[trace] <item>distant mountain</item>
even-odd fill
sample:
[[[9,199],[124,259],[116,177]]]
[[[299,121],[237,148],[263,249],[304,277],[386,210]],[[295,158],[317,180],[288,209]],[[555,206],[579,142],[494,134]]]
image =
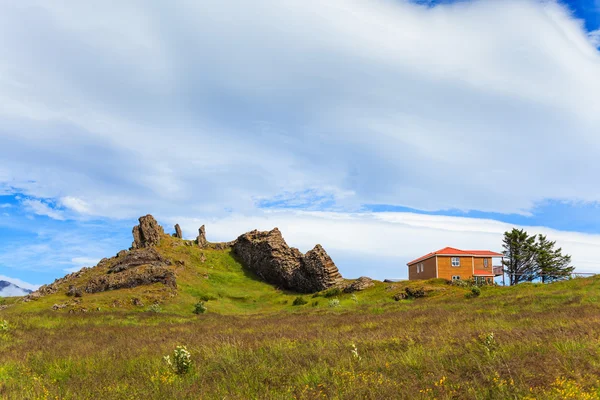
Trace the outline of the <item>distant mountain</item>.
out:
[[[24,296],[33,292],[30,290],[21,288],[9,282],[0,280],[0,297]]]

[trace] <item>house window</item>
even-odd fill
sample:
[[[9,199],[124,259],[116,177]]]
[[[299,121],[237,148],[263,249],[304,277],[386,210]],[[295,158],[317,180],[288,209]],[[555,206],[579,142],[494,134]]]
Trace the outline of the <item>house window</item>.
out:
[[[460,276],[456,275],[454,276],[452,276],[452,281],[460,280]]]
[[[460,258],[458,257],[452,257],[451,262],[453,267],[459,267],[460,265]]]
[[[484,268],[487,268],[488,266],[488,260],[486,257],[483,262]]]

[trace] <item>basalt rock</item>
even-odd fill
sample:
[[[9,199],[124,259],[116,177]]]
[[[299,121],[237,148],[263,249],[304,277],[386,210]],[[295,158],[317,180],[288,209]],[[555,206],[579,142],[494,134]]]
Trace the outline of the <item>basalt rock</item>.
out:
[[[86,293],[95,293],[124,288],[131,288],[144,285],[148,285],[159,282],[170,288],[175,289],[177,286],[174,271],[163,267],[158,267],[146,265],[126,270],[119,273],[102,275],[91,279],[86,285],[84,289]]]
[[[156,249],[152,248],[144,248],[142,249],[134,250],[127,252],[127,254],[118,258],[116,263],[108,270],[108,273],[118,273],[142,265],[163,266],[172,264],[171,262],[160,255]]]
[[[344,287],[344,292],[349,293],[360,291],[364,290],[370,287],[374,286],[374,284],[371,278],[365,277],[364,276],[359,278],[353,282],[345,288]]]
[[[149,247],[158,245],[164,233],[163,229],[154,218],[152,215],[147,215],[139,218],[139,225],[134,226],[132,233],[135,241],[132,244],[132,249],[136,249]]]
[[[203,224],[199,229],[199,234],[197,238],[197,243],[199,247],[203,248],[207,246],[208,242],[206,238],[206,232],[205,227]]]
[[[176,224],[174,228],[175,228],[175,237],[180,239],[184,238],[182,236],[182,231],[179,225],[180,224]]]
[[[262,232],[255,230],[242,235],[233,243],[233,250],[245,266],[267,282],[277,285],[283,288],[303,293],[309,293],[321,291],[337,284],[342,278],[336,266],[323,248],[319,245],[304,255],[297,249],[289,247],[283,238],[280,231],[276,228],[268,232]]]

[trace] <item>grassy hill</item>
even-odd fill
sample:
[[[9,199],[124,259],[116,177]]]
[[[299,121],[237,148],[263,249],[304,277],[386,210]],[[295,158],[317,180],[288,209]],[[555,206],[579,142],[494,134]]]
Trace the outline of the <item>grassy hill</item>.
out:
[[[383,283],[353,295],[330,290],[310,296],[283,291],[263,282],[242,267],[229,250],[201,249],[169,236],[158,247],[160,253],[178,262],[171,265],[177,276],[177,292],[169,291],[161,283],[86,295],[76,299],[65,295],[66,287],[56,293],[25,304],[14,298],[0,301],[12,305],[0,312],[0,399],[304,399],[380,399],[385,398],[436,399],[595,399],[600,397],[600,278],[577,279],[546,285],[525,283],[516,287],[483,287],[479,297],[466,298],[472,289],[454,286],[441,280]],[[179,345],[186,345],[194,362],[190,373],[180,376],[171,372],[162,358]],[[427,296],[396,301],[393,297],[407,289],[423,289]],[[204,301],[209,312],[197,315],[192,312],[197,301]],[[93,268],[77,279],[87,279],[104,271]],[[69,304],[64,308],[52,312],[53,304]],[[295,298],[302,297],[307,304],[293,305]]]

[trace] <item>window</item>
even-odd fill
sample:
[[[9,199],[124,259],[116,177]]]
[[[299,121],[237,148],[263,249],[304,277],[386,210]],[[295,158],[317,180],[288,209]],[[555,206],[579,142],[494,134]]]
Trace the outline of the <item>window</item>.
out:
[[[486,257],[483,262],[484,268],[487,268],[488,266],[488,260]]]
[[[459,267],[460,265],[460,258],[458,257],[452,257],[451,262],[453,267]]]
[[[420,263],[416,265],[417,269],[417,273],[423,272],[424,271],[423,266],[423,265],[424,264]]]
[[[460,276],[456,275],[454,276],[452,276],[452,281],[460,280]]]

